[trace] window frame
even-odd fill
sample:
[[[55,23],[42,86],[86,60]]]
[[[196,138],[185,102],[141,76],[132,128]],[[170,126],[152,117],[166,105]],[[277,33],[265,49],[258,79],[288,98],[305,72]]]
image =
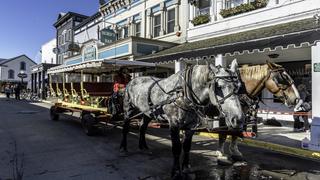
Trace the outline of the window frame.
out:
[[[23,60],[21,63],[20,61],[20,70],[26,71],[26,64]]]
[[[200,7],[197,7],[196,10],[196,15],[203,15],[207,14],[210,15],[210,9],[212,5],[213,1],[212,3],[212,0],[208,0],[209,2],[209,6],[205,8],[201,8],[200,10]],[[207,10],[207,13],[203,13],[201,12],[206,12]]]
[[[15,72],[13,69],[9,69],[8,72],[8,79],[16,79],[14,78]],[[12,75],[12,76],[11,77],[11,75]]]
[[[174,33],[175,31],[174,26],[175,28],[175,22],[176,24],[175,20],[176,22],[176,16],[175,18],[176,14],[176,10],[173,6],[172,8],[168,8],[166,11],[166,32],[167,34]],[[173,11],[173,19],[169,21],[169,12],[172,11]],[[173,21],[173,27],[172,32],[169,32],[169,23],[172,23]]]
[[[135,29],[134,35],[137,37],[141,37],[141,23],[142,25],[141,20],[137,21],[134,23],[134,31]],[[138,28],[137,27],[139,24],[139,31],[137,31]]]
[[[162,26],[161,20],[162,22],[161,13],[159,12],[157,12],[153,14],[152,21],[152,34],[153,38],[160,37],[160,34]],[[159,17],[160,21],[159,25],[155,26],[155,21],[156,17]],[[158,28],[159,26],[159,33],[156,37],[155,34],[155,30],[156,26]]]

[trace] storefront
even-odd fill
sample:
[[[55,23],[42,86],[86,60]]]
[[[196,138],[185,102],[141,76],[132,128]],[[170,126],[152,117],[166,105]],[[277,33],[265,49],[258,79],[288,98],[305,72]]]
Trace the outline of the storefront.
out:
[[[31,67],[31,92],[36,94],[42,99],[46,99],[47,95],[48,88],[49,84],[48,84],[49,82],[47,74],[47,70],[50,68],[57,66],[56,64],[49,64],[43,63]]]

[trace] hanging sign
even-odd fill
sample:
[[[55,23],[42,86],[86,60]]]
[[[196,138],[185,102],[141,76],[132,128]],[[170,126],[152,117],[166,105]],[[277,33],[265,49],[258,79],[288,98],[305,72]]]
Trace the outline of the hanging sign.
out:
[[[320,72],[320,63],[314,63],[314,72]]]
[[[86,47],[83,53],[83,60],[86,61],[95,60],[96,58],[96,50],[95,46],[89,46],[87,47]]]
[[[104,29],[100,31],[101,42],[108,44],[114,42],[116,39],[116,35],[114,31],[115,30],[109,29]]]

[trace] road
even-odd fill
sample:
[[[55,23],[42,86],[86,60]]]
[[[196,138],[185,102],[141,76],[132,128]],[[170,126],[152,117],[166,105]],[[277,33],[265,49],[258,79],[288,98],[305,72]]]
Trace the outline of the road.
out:
[[[93,180],[118,179],[170,179],[170,168],[172,163],[171,154],[170,137],[167,129],[150,129],[147,140],[153,155],[141,153],[138,148],[137,130],[133,130],[128,139],[130,155],[126,157],[117,156],[121,134],[121,128],[107,130],[94,137],[88,137],[82,131],[80,122],[65,115],[59,122],[49,121],[48,105],[43,103],[32,103],[24,101],[7,100],[0,97],[0,180],[15,179],[40,180],[48,179],[52,180],[73,179]],[[286,155],[262,149],[245,146],[239,146],[246,159],[247,165],[219,166],[212,152],[217,146],[217,141],[195,135],[191,156],[192,172],[189,176],[198,179],[276,179],[282,177],[290,179],[320,179],[320,162]]]

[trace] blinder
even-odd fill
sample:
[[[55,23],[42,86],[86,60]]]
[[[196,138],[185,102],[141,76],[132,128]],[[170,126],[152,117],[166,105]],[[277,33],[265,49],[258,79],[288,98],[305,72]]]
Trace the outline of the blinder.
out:
[[[275,83],[280,89],[284,90],[291,86],[294,82],[292,78],[284,71],[273,71],[272,79]]]

